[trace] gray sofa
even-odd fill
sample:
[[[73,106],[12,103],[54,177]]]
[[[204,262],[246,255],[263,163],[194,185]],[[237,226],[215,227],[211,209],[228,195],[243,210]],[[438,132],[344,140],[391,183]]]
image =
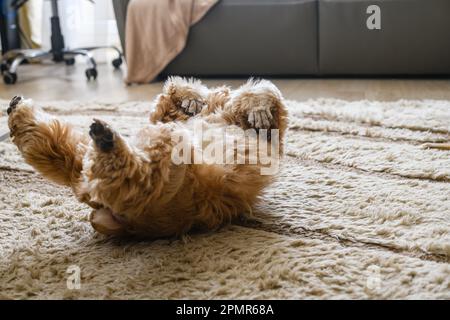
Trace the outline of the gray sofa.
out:
[[[186,48],[161,74],[171,74],[204,76],[219,75],[310,75],[427,75],[450,74],[450,0],[221,0],[201,21],[191,28]],[[113,0],[122,41],[127,0]],[[367,10],[374,5],[376,10]]]

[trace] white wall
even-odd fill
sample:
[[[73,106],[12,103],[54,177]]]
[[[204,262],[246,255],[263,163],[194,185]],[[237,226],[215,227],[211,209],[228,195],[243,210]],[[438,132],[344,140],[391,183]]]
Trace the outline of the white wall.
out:
[[[120,48],[120,41],[115,20],[113,8],[111,0],[95,0],[94,4],[86,0],[58,0],[60,20],[65,41],[66,47],[72,48],[88,46],[109,45],[114,45]],[[43,47],[50,48],[50,26],[51,6],[49,1],[44,1],[44,10],[42,26],[43,43]],[[111,60],[115,56],[113,51],[102,51],[95,52],[95,57],[99,63]]]

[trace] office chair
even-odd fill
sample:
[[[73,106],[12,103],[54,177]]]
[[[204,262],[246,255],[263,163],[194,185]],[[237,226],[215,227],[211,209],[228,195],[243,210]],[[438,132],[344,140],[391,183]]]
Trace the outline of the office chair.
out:
[[[51,21],[51,49],[47,51],[38,49],[22,49],[10,50],[3,55],[0,66],[0,70],[3,76],[3,80],[5,84],[14,84],[17,80],[17,69],[22,62],[30,59],[39,61],[48,60],[52,60],[57,63],[63,62],[67,65],[73,65],[75,62],[75,56],[86,56],[87,66],[85,73],[87,80],[96,80],[98,74],[96,66],[96,62],[92,56],[91,51],[101,49],[114,49],[119,56],[111,62],[115,69],[120,67],[123,61],[123,56],[120,50],[113,46],[99,46],[71,49],[65,48],[64,39],[61,30],[58,11],[58,0],[50,0],[52,12]],[[12,6],[16,9],[18,9],[29,0],[16,0],[12,2]],[[92,2],[93,0],[88,0]]]

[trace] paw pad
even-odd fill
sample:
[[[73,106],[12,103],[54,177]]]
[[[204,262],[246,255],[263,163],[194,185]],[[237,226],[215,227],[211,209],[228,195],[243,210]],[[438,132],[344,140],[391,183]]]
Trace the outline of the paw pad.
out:
[[[107,152],[112,150],[114,146],[114,134],[110,127],[104,122],[100,120],[94,119],[94,122],[91,124],[89,134],[91,138],[92,138],[99,149],[104,152]]]
[[[20,96],[14,96],[10,102],[9,106],[7,110],[7,114],[10,115],[11,112],[15,109],[22,99],[22,97]]]

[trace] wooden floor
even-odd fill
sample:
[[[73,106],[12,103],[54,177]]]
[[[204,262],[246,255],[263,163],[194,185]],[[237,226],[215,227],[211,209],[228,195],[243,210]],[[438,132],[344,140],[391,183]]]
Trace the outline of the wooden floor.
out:
[[[137,100],[149,100],[161,91],[162,81],[144,85],[126,86],[123,81],[123,71],[119,70],[115,71],[110,65],[103,64],[98,66],[99,75],[96,82],[87,82],[84,73],[85,67],[83,63],[78,63],[70,68],[63,65],[26,65],[19,68],[18,75],[19,79],[16,85],[5,85],[0,80],[0,99],[9,99],[13,96],[19,94],[38,100],[94,100],[102,102],[117,102]],[[308,78],[297,78],[283,79],[272,79],[281,90],[287,99],[306,100],[311,98],[330,97],[348,100],[357,100],[364,99],[385,101],[403,99],[450,99],[450,78],[430,79],[380,79],[334,78],[330,79]],[[208,86],[213,86],[225,84],[236,87],[244,82],[245,78],[239,79],[203,79]]]

